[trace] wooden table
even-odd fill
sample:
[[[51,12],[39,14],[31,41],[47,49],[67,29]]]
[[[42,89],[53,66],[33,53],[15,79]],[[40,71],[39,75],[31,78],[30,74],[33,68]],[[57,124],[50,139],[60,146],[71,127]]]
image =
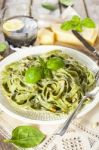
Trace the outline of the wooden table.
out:
[[[75,5],[73,6],[75,9],[80,15],[80,16],[85,17],[87,16],[93,18],[98,24],[99,22],[99,0],[75,0]],[[32,15],[33,13],[33,4],[37,1],[39,1],[37,0],[0,0],[0,9],[4,8],[6,6],[12,6],[10,5],[17,6],[15,5],[20,4],[21,13],[23,11],[24,14],[28,15]],[[0,150],[14,150],[17,149],[10,144],[8,144],[0,143]],[[97,40],[95,44],[95,46],[97,49],[98,51],[99,49],[99,38],[97,38]],[[0,41],[4,41],[4,38],[1,32],[0,34]],[[4,136],[0,135],[0,139],[4,138],[2,137]],[[12,12],[14,8],[13,6],[12,10]],[[81,50],[83,48],[85,50],[82,46]],[[21,6],[24,5],[24,7]],[[17,12],[20,13],[20,11]],[[42,0],[39,0],[40,1]],[[60,14],[60,11],[59,12]]]

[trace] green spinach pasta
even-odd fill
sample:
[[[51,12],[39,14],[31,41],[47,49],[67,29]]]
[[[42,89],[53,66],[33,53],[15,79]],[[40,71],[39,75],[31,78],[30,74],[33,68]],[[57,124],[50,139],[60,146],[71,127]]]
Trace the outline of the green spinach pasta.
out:
[[[41,110],[47,111],[55,113],[68,113],[74,109],[78,104],[82,97],[85,93],[93,88],[95,82],[95,78],[94,73],[90,71],[87,67],[83,65],[65,53],[59,50],[55,50],[48,53],[44,54],[40,56],[29,56],[11,64],[5,67],[4,71],[2,73],[2,90],[5,96],[18,105],[27,107],[28,109]],[[90,101],[90,99],[88,99],[84,102],[86,103]]]

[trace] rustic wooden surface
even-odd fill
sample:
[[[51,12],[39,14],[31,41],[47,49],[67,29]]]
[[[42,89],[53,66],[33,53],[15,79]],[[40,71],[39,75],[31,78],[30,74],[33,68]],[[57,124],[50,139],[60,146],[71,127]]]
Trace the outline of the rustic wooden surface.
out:
[[[83,17],[84,17],[88,16],[92,18],[98,23],[99,23],[99,0],[76,0],[74,7],[77,12]],[[22,12],[24,16],[24,14],[28,15],[32,15],[33,13],[34,8],[33,7],[33,1],[35,0],[0,0],[0,9],[1,9],[5,6],[11,6],[12,4],[16,6],[18,4],[20,4],[20,9],[18,9],[23,11],[18,11],[18,14],[22,14]],[[14,150],[17,149],[10,144],[8,144],[0,143],[0,150]],[[95,46],[99,51],[99,39],[98,37],[95,45]],[[4,39],[2,35],[2,33],[0,33],[0,41],[3,41]],[[3,139],[4,138],[1,134],[0,137],[0,139]],[[13,12],[14,8],[14,6],[12,9]],[[23,5],[25,6],[22,6]]]

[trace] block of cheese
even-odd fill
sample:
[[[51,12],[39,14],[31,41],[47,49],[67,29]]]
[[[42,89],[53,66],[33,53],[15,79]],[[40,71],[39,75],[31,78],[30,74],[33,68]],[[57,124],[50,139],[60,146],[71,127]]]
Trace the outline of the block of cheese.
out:
[[[54,36],[54,32],[51,31],[47,29],[40,29],[38,33],[38,40],[40,44],[46,45],[50,44],[48,45],[53,44],[54,44],[54,40],[55,40]]]
[[[53,24],[51,27],[52,31],[55,33],[55,37],[57,41],[69,44],[77,45],[81,45],[82,44],[75,36],[72,32],[73,31],[64,31],[60,28],[61,24]],[[89,43],[93,45],[94,44],[98,34],[98,26],[95,28],[85,28],[84,27],[83,32],[80,33]]]

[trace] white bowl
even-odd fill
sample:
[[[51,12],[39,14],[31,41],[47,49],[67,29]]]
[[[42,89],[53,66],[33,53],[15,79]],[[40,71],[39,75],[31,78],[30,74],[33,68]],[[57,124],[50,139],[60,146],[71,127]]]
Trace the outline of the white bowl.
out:
[[[4,60],[0,62],[0,71],[1,73],[5,66],[11,63],[19,60],[27,56],[32,55],[41,55],[39,54],[45,53],[52,50],[59,50],[59,49],[65,52],[71,56],[77,59],[77,60],[85,65],[95,73],[99,70],[99,68],[94,61],[87,56],[80,52],[73,49],[67,48],[68,47],[56,46],[34,46],[36,47],[24,48],[23,48],[5,58]],[[30,124],[30,123],[41,124],[50,124],[63,123],[66,119],[69,116],[64,115],[60,116],[53,115],[49,113],[44,112],[40,113],[39,110],[37,114],[37,112],[24,111],[20,110],[20,111],[15,109],[12,105],[10,105],[6,98],[3,96],[1,90],[0,93],[0,109],[1,109],[6,113],[10,115],[14,118],[19,120],[24,121]],[[92,109],[94,108],[99,101],[98,96],[99,98],[99,94],[97,94],[97,95],[92,102],[83,108],[80,112],[77,117],[79,117],[83,116]]]

